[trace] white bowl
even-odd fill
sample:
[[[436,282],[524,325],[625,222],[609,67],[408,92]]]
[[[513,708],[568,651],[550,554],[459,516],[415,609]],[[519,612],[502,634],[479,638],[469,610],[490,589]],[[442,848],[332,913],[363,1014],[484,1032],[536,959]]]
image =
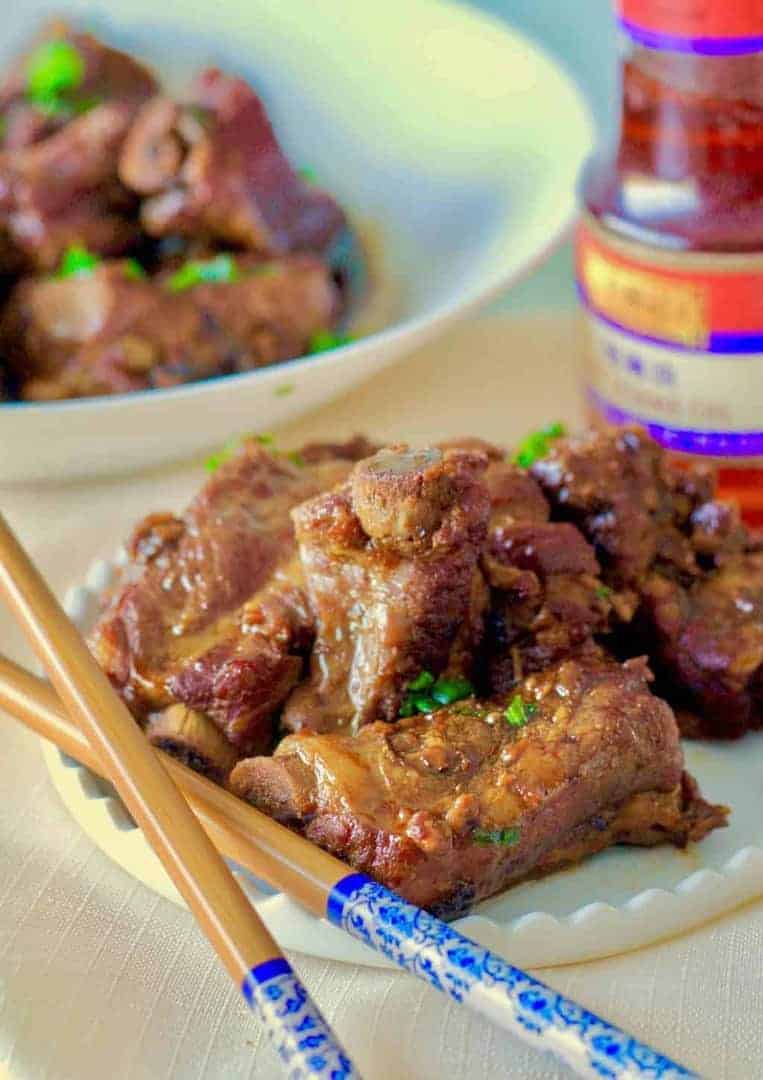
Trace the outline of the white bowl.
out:
[[[387,0],[382,4],[342,0],[162,0],[68,0],[71,18],[153,63],[172,85],[209,62],[250,75],[269,107],[277,131],[293,160],[312,167],[325,185],[337,194],[362,232],[373,234],[378,275],[376,311],[366,314],[373,332],[347,347],[254,372],[173,389],[59,403],[0,405],[0,482],[12,482],[121,471],[196,453],[242,431],[270,430],[327,401],[413,349],[520,277],[550,250],[572,220],[576,176],[593,140],[588,111],[572,82],[541,49],[505,25],[465,7],[439,0]],[[27,0],[6,10],[0,58],[10,56],[50,10],[49,0]]]

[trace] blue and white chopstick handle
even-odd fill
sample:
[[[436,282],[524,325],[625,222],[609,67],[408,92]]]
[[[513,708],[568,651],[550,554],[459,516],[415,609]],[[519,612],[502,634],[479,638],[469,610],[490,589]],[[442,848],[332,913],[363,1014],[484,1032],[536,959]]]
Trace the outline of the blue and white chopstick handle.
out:
[[[327,904],[328,919],[406,970],[487,1017],[540,1050],[550,1050],[583,1077],[617,1080],[670,1080],[697,1076],[645,1045],[464,936],[440,920],[409,903],[363,874],[350,874],[335,884]]]
[[[291,1080],[361,1080],[358,1073],[338,1044],[330,1028],[310,998],[307,991],[287,961],[282,958],[274,958],[252,968],[242,985],[242,992],[249,1006],[259,1014],[284,1066],[285,1075]]]

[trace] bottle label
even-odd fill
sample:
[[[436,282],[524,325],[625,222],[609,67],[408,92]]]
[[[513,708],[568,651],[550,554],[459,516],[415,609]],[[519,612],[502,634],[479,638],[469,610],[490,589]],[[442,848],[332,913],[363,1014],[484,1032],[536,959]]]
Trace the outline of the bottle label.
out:
[[[763,5],[760,0],[617,0],[621,24],[629,35],[641,44],[651,48],[714,55],[735,55],[763,49]]]
[[[645,425],[660,444],[677,451],[738,460],[763,456],[763,256],[669,254],[614,237],[586,216],[579,225],[576,248],[576,272],[580,297],[588,313],[592,339],[589,351],[588,392],[594,408],[612,423],[637,422]]]

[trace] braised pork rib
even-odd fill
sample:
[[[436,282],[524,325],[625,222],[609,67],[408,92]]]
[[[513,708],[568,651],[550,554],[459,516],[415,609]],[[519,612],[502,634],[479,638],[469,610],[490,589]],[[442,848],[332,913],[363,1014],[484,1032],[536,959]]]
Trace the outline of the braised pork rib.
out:
[[[296,550],[290,510],[309,497],[343,479],[355,458],[369,455],[371,445],[360,439],[343,444],[306,447],[304,464],[294,464],[287,456],[271,452],[256,439],[246,440],[236,457],[222,464],[181,518],[170,514],[152,515],[137,527],[129,546],[132,563],[126,578],[98,625],[92,640],[95,655],[134,714],[166,745],[169,738],[166,716],[157,721],[155,714],[180,703],[201,717],[195,724],[211,723],[239,753],[266,749],[272,740],[274,714],[298,681],[315,631]],[[211,768],[221,769],[218,738],[210,737]],[[188,750],[203,756],[198,739]]]
[[[724,822],[724,810],[707,806],[682,779],[682,755],[671,708],[650,693],[643,661],[567,660],[521,682],[519,692],[528,720],[521,726],[512,725],[506,714],[506,701],[465,700],[427,715],[365,726],[357,735],[306,733],[290,735],[279,744],[274,756],[241,761],[230,776],[233,791],[280,820],[299,828],[312,840],[421,905],[444,914],[455,914],[526,876],[545,872],[616,843],[651,844],[668,841],[682,845]]]
[[[684,845],[725,824],[727,810],[705,802],[683,765],[676,717],[651,685],[653,664],[676,698],[688,696],[729,735],[728,703],[750,724],[759,706],[761,610],[755,593],[762,557],[732,511],[712,501],[712,482],[702,474],[676,473],[641,432],[623,431],[616,436],[562,440],[529,471],[508,459],[505,450],[472,438],[415,450],[402,443],[378,450],[361,437],[346,444],[314,444],[289,457],[252,438],[220,466],[183,516],[155,515],[138,528],[131,543],[132,564],[92,638],[96,654],[152,741],[362,870],[432,910],[451,915],[527,876],[542,874],[616,843]],[[622,498],[614,476],[619,473],[628,497]]]
[[[686,733],[734,737],[763,724],[763,561],[759,540],[747,533],[733,507],[715,502],[713,475],[700,467],[686,468],[673,465],[659,447],[640,429],[627,428],[612,432],[592,432],[556,441],[547,455],[532,468],[552,505],[554,518],[574,522],[591,542],[602,566],[602,579],[612,590],[612,602],[623,623],[620,650],[646,652],[659,679],[660,691],[681,710],[678,716]]]
[[[481,633],[486,594],[477,565],[485,535],[489,507],[486,489],[479,478],[487,463],[483,454],[433,448],[417,451],[400,444],[355,465],[347,485],[300,505],[293,513],[309,599],[316,617],[317,637],[312,651],[310,678],[291,695],[282,718],[286,729],[329,730],[343,728],[356,732],[365,722],[396,719],[408,683],[423,669],[462,675],[470,673]]]
[[[39,402],[164,388],[221,375],[238,374],[331,347],[342,339],[334,333],[352,300],[361,296],[364,260],[358,242],[335,198],[293,167],[280,146],[262,101],[246,82],[210,68],[196,77],[182,102],[161,93],[154,75],[135,59],[55,20],[14,64],[0,84],[0,350],[1,396]]]
[[[235,281],[199,285],[178,293],[166,288],[162,274],[152,278],[133,276],[130,262],[115,259],[101,263],[85,278],[24,277],[12,292],[0,324],[0,345],[21,388],[21,396],[35,401],[92,396],[172,386],[220,375],[242,373],[305,353],[314,335],[334,323],[342,301],[327,264],[312,254],[297,254],[264,263],[238,258]]]

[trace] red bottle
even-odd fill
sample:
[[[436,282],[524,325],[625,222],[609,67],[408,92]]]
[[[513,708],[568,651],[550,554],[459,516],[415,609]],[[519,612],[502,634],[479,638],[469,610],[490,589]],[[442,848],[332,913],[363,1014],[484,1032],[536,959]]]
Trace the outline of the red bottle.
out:
[[[583,215],[577,236],[577,277],[590,328],[587,392],[594,420],[602,422],[643,422],[658,441],[678,454],[711,461],[719,466],[722,493],[738,498],[748,522],[763,525],[763,0],[618,0],[625,47],[622,63],[622,113],[618,145],[589,162],[582,180]]]

